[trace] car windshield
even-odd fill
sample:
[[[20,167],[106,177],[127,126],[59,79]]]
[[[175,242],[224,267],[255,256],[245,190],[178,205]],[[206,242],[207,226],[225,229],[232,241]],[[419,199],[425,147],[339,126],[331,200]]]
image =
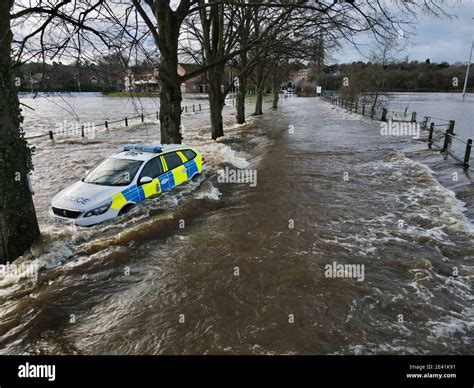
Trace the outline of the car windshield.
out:
[[[83,181],[87,183],[110,186],[124,186],[130,184],[133,180],[143,162],[134,160],[109,158],[104,161],[91,171]]]

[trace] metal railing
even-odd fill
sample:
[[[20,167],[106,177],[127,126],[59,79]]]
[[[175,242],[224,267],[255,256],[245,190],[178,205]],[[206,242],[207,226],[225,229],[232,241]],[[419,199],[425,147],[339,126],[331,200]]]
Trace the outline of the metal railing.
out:
[[[408,113],[399,111],[389,110],[382,106],[374,107],[368,104],[345,100],[335,96],[329,96],[323,94],[320,98],[332,104],[352,112],[363,115],[365,117],[369,117],[374,120],[386,121],[389,119],[396,121],[402,121],[419,124],[423,130],[429,131],[427,141],[429,149],[435,148],[444,153],[449,155],[462,164],[464,169],[472,168],[472,163],[470,159],[472,151],[472,138],[465,141],[457,137],[454,133],[455,121],[425,115],[415,112]],[[459,155],[453,149],[452,144],[456,142],[465,146],[464,155]],[[422,120],[417,119],[422,118]]]
[[[63,129],[55,131],[51,130],[43,134],[25,137],[26,140],[38,139],[37,138],[49,137],[50,140],[54,140],[54,135],[62,135],[76,132],[80,132],[80,137],[86,137],[86,132],[88,125],[82,123],[78,123],[76,128],[72,129]],[[141,123],[145,123],[145,118],[150,117],[156,117],[156,120],[159,120],[159,111],[152,113],[143,113],[139,115],[130,117],[126,117],[122,119],[112,120],[104,120],[103,124],[97,125],[104,128],[108,130],[110,125],[120,123],[124,123],[124,127],[128,127],[131,120],[141,119]],[[193,113],[198,112],[203,110],[203,103],[195,103],[197,104],[184,105],[181,109],[181,114]],[[94,128],[98,126],[94,124]]]

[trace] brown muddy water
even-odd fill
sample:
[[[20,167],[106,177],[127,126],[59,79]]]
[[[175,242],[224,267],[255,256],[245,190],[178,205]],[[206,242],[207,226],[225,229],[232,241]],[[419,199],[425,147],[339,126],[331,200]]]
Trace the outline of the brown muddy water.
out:
[[[33,186],[44,240],[19,262],[39,261],[42,267],[37,281],[26,279],[3,279],[0,283],[0,352],[6,354],[472,354],[474,329],[473,292],[474,229],[467,216],[466,206],[436,179],[459,170],[464,203],[472,200],[472,184],[457,166],[447,166],[439,173],[420,162],[435,157],[410,140],[381,137],[378,123],[345,112],[318,99],[288,98],[278,112],[268,112],[245,127],[229,127],[227,136],[217,144],[208,140],[206,113],[185,116],[185,141],[202,150],[210,168],[202,178],[147,203],[117,222],[85,229],[55,225],[47,216],[49,201],[56,192],[83,176],[85,171],[120,147],[121,143],[153,142],[160,138],[155,123],[102,133],[94,139],[58,139],[53,146],[47,141],[37,143]],[[256,170],[258,185],[221,183],[216,172],[224,167]],[[327,277],[327,264],[363,264],[363,277]],[[230,107],[225,114],[229,126],[232,122]]]

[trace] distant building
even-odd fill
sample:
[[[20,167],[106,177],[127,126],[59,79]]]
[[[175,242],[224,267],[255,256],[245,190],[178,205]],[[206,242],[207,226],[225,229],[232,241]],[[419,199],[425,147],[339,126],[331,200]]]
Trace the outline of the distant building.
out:
[[[209,90],[204,74],[201,74],[188,80],[181,84],[181,93],[203,93],[207,94]],[[192,64],[178,64],[178,74],[181,76],[196,70],[200,68],[200,65]]]
[[[151,71],[140,73],[130,69],[125,73],[124,83],[125,91],[132,92],[145,92],[156,93],[160,91],[159,78],[159,69],[154,69]],[[186,81],[181,84],[181,93],[208,93],[208,86],[203,73]],[[177,73],[182,76],[199,68],[201,66],[194,64],[178,64]]]
[[[44,73],[40,72],[35,74],[31,77],[38,83],[40,82],[43,81],[44,77]]]
[[[37,84],[43,81],[44,77],[44,73],[40,72],[33,74],[32,73],[24,75],[24,82],[28,83],[29,84]]]
[[[310,69],[300,69],[302,70],[293,71],[289,73],[288,85],[286,86],[290,87],[294,87],[296,86],[303,81],[308,81],[309,79],[309,75]]]
[[[293,88],[294,93],[300,96],[311,96],[315,95],[316,91],[316,84],[314,81],[310,81],[311,68],[303,69],[290,72],[287,81],[281,85],[281,88],[286,89]]]
[[[102,81],[97,77],[93,75],[94,76],[89,77],[89,80],[88,80],[90,84],[96,85],[100,83],[102,83]]]
[[[130,92],[147,92],[152,93],[159,92],[158,76],[159,74],[158,69],[154,69],[153,71],[149,72],[141,73],[137,73],[130,69],[126,71],[124,79],[124,85],[125,91]]]

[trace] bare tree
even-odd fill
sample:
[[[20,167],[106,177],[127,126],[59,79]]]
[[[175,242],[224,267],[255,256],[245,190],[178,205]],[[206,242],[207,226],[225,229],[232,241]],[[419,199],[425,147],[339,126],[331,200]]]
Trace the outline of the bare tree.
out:
[[[181,105],[182,97],[180,85],[184,80],[178,73],[178,50],[180,33],[183,22],[190,11],[192,5],[198,4],[196,0],[182,0],[174,10],[169,0],[132,0],[133,4],[137,11],[145,22],[152,35],[156,45],[160,51],[161,55],[159,74],[160,88],[160,112],[161,140],[163,144],[174,143],[180,144],[182,139],[181,132]],[[143,8],[143,3],[147,4],[152,15]]]
[[[238,124],[244,123],[246,119],[245,106],[246,100],[248,79],[253,74],[255,75],[256,95],[256,107],[255,114],[261,114],[263,102],[263,86],[268,76],[267,71],[271,68],[269,65],[276,52],[282,31],[287,31],[295,27],[291,24],[294,19],[292,17],[298,10],[298,5],[304,4],[304,2],[294,3],[290,6],[285,2],[271,4],[276,8],[267,7],[266,4],[254,3],[252,7],[245,7],[235,20],[241,27],[238,36],[240,46],[249,46],[249,51],[248,49],[232,60],[232,67],[236,72],[238,83],[236,99],[236,119]],[[249,45],[249,41],[254,42]]]
[[[96,3],[88,2],[86,8],[73,4],[71,0],[55,1],[44,0],[36,3],[5,1],[0,2],[0,83],[0,263],[15,259],[22,254],[39,238],[40,234],[30,188],[29,175],[33,168],[31,155],[33,150],[27,143],[22,127],[22,118],[17,89],[19,83],[14,76],[14,71],[25,55],[26,59],[54,57],[55,53],[66,50],[73,38],[78,36],[79,31],[95,32],[85,22],[88,16],[102,4],[101,0]],[[14,36],[13,31],[17,31],[21,25],[22,30]],[[75,11],[78,17],[72,16]],[[61,28],[62,34],[58,33]]]
[[[367,92],[373,94],[372,109],[375,109],[380,95],[385,91],[386,71],[387,66],[396,62],[398,55],[401,51],[403,46],[401,39],[392,36],[388,36],[375,44],[370,55],[369,59],[372,64],[372,71],[369,72],[367,81],[368,83]]]
[[[0,4],[0,55],[0,188],[0,263],[14,260],[20,255],[34,242],[38,239],[40,234],[28,181],[29,174],[32,169],[31,156],[31,150],[26,141],[21,126],[22,119],[15,81],[12,69],[11,52],[12,33],[10,23],[10,15],[12,2],[3,0]]]
[[[203,68],[207,68],[206,74],[206,78],[209,88],[209,98],[212,138],[215,139],[224,135],[223,126],[222,112],[224,105],[225,93],[222,89],[224,72],[226,63],[225,58],[232,54],[235,46],[235,37],[233,25],[229,22],[235,15],[237,7],[229,7],[225,3],[218,1],[210,1],[200,0],[200,5],[199,20],[193,19],[188,20],[189,33],[194,36],[199,45],[198,51],[199,55],[193,55],[193,57]],[[205,4],[209,2],[209,6],[206,8]]]
[[[222,111],[226,94],[235,85],[238,91],[237,114],[237,123],[245,122],[245,99],[247,78],[253,67],[255,62],[247,63],[248,51],[260,51],[262,47],[266,47],[271,42],[276,31],[283,28],[284,22],[296,7],[295,3],[289,7],[287,2],[276,2],[267,6],[263,6],[257,1],[240,0],[226,3],[225,1],[217,0],[208,1],[200,0],[200,6],[199,19],[191,16],[186,21],[186,33],[193,37],[197,47],[196,49],[191,42],[183,51],[202,66],[190,74],[195,75],[205,70],[208,84],[211,116],[212,139],[223,136]],[[229,61],[237,72],[238,82],[232,81],[228,90],[222,90],[223,78],[225,66]],[[264,30],[258,34],[254,33],[261,26],[265,26]],[[259,9],[265,10],[260,17],[258,13]]]

